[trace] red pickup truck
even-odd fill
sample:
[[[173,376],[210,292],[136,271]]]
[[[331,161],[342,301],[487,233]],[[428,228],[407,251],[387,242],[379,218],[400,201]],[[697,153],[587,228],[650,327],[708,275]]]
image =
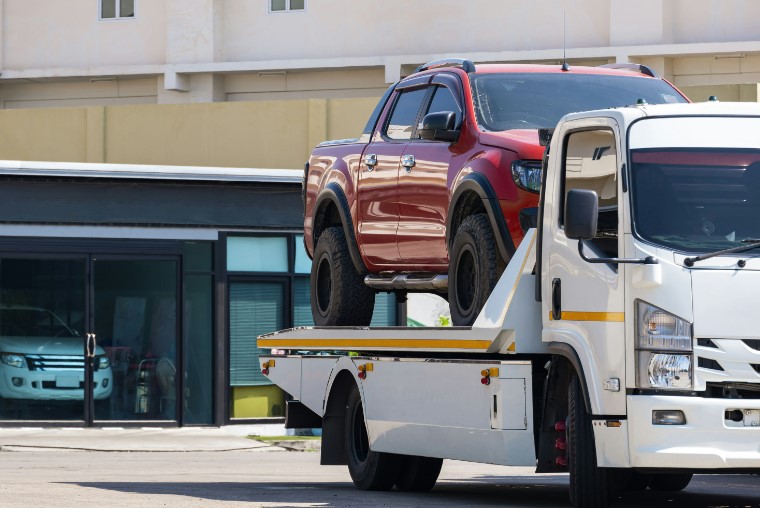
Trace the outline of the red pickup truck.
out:
[[[403,302],[408,291],[435,292],[447,297],[454,325],[472,325],[523,235],[521,211],[538,205],[544,148],[539,141],[538,128],[553,128],[566,113],[635,104],[687,102],[686,97],[647,67],[634,64],[593,67],[530,65],[475,65],[471,61],[455,59],[428,63],[389,88],[378,104],[358,139],[325,142],[316,147],[305,167],[304,200],[304,242],[312,261],[311,300],[314,322],[321,326],[367,326],[371,320],[376,291],[394,291]]]

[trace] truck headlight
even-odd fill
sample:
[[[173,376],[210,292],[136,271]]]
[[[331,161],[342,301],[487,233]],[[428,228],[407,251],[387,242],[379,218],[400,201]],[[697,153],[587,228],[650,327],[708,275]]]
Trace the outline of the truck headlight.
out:
[[[689,390],[693,387],[692,374],[692,356],[683,354],[661,353],[646,351],[639,351],[637,355],[638,365],[638,388],[685,390]]]
[[[19,368],[24,368],[24,356],[22,355],[11,353],[2,353],[0,356],[0,361],[9,366]]]
[[[101,355],[96,358],[97,362],[97,366],[99,370],[108,368],[110,366],[110,362],[108,357],[104,355]]]
[[[637,336],[636,349],[675,351],[693,351],[692,328],[691,323],[684,320],[655,306],[636,300]]]
[[[542,171],[542,165],[541,161],[532,161],[518,160],[513,162],[511,167],[513,179],[517,186],[525,190],[532,192],[539,193],[541,189]]]
[[[653,305],[636,300],[636,339],[637,387],[647,389],[680,390],[691,390],[693,386],[693,348],[692,325],[687,321]]]

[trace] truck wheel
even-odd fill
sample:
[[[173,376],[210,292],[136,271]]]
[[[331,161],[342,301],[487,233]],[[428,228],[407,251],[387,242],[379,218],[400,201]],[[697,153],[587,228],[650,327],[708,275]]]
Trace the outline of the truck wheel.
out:
[[[613,481],[612,476],[612,470],[603,468],[597,467],[594,437],[590,415],[586,410],[579,378],[574,374],[568,389],[568,414],[567,437],[568,467],[570,475],[570,481],[569,490],[571,503],[576,507],[602,508],[609,505]]]
[[[470,326],[474,322],[499,279],[506,263],[501,259],[491,225],[486,215],[481,213],[466,217],[456,232],[450,255],[448,300],[453,324],[457,326]]]
[[[374,308],[375,292],[365,284],[361,276],[356,271],[351,259],[344,233],[341,227],[328,227],[319,237],[313,258],[310,282],[311,286],[311,303],[313,319],[317,326],[369,326]]]
[[[395,483],[398,490],[409,492],[422,492],[431,490],[434,486],[440,473],[443,461],[444,459],[415,456],[402,456],[399,476]]]
[[[680,491],[686,488],[689,484],[692,478],[693,474],[689,473],[674,473],[672,474],[657,474],[653,475],[649,485],[651,490],[658,491],[668,491],[672,492],[676,491]]]
[[[362,403],[358,388],[355,384],[348,396],[345,426],[345,447],[349,472],[356,487],[363,490],[391,490],[398,477],[401,457],[398,455],[372,451],[369,446],[369,441],[365,423]]]

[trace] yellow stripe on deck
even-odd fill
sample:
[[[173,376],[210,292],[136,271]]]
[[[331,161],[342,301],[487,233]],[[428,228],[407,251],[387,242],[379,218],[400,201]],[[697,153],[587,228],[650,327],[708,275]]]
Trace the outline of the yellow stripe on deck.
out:
[[[269,338],[258,340],[258,348],[296,349],[303,348],[316,348],[340,350],[347,350],[371,348],[423,349],[431,350],[440,349],[458,349],[487,350],[493,342],[486,340],[464,340],[408,339],[372,339],[350,338],[341,339],[337,338],[315,339],[304,338],[300,339],[284,339]]]

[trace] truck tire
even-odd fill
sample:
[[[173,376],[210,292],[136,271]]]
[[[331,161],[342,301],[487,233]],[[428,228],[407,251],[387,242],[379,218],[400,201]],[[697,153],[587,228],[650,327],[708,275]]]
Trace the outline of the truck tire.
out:
[[[399,475],[395,483],[396,488],[401,491],[410,492],[423,492],[431,490],[434,486],[440,473],[443,461],[443,459],[417,456],[408,456],[406,455],[401,457],[401,465]]]
[[[325,229],[319,237],[313,258],[310,282],[312,315],[316,326],[368,326],[371,321],[374,307],[375,291],[365,285],[361,276],[357,273],[351,260],[343,229],[336,226]]]
[[[448,298],[452,320],[454,326],[469,326],[473,324],[500,277],[506,264],[499,253],[494,234],[486,214],[481,213],[467,216],[458,228],[451,248],[448,280],[449,284]]]
[[[591,508],[606,508],[610,503],[613,480],[611,469],[597,467],[594,437],[591,418],[586,408],[579,378],[573,374],[568,390],[568,413],[567,436],[568,467],[570,475],[569,490],[571,504],[576,507]]]
[[[401,462],[401,456],[393,454],[372,451],[369,446],[369,441],[365,423],[362,402],[358,388],[355,384],[348,395],[345,428],[345,446],[347,463],[350,475],[356,487],[363,490],[390,490],[395,484],[399,474]]]
[[[686,488],[689,484],[693,476],[691,473],[674,473],[670,474],[657,474],[653,475],[650,481],[650,489],[655,491],[670,492],[680,491]]]

